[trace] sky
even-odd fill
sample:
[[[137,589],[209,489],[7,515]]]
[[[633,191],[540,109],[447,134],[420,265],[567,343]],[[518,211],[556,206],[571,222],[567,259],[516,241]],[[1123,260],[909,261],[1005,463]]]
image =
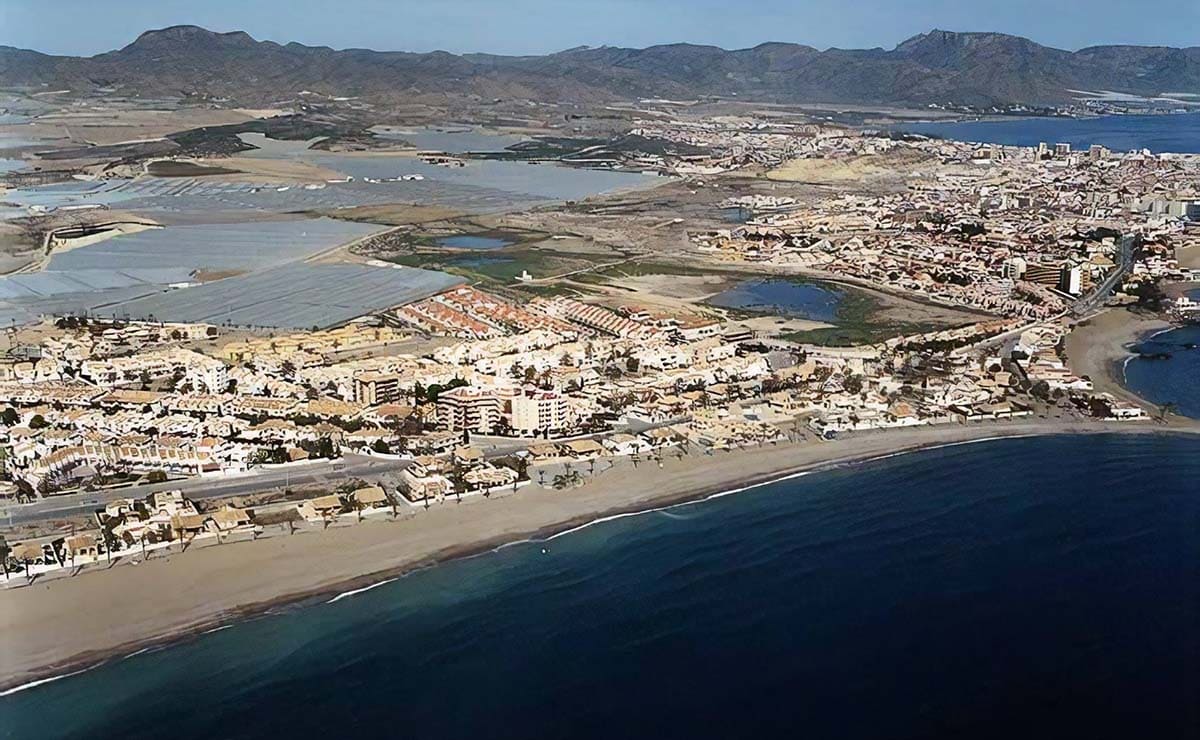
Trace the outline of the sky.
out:
[[[646,46],[661,43],[688,42],[742,49],[768,40],[802,43],[821,48],[889,48],[908,37],[934,28],[962,31],[997,31],[1026,36],[1040,43],[1067,49],[1115,43],[1181,46],[1200,45],[1200,0],[802,0],[0,0],[0,44],[57,54],[90,55],[125,46],[143,30],[188,23],[218,31],[245,30],[257,39],[318,45],[425,52],[440,49],[457,53],[477,51],[507,54],[541,54],[581,45]]]

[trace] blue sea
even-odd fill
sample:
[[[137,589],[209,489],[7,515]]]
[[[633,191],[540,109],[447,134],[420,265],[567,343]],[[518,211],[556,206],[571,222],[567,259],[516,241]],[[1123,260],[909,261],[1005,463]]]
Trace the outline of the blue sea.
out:
[[[1087,118],[1017,118],[1007,120],[915,123],[896,126],[897,130],[930,135],[956,140],[1018,146],[1035,146],[1042,141],[1048,143],[1067,142],[1078,150],[1097,143],[1117,152],[1145,149],[1155,152],[1200,153],[1200,113],[1189,114],[1106,116]]]
[[[1142,341],[1134,349],[1141,354],[1129,360],[1125,366],[1125,385],[1136,394],[1156,404],[1174,404],[1176,413],[1200,419],[1200,325],[1190,324],[1159,333]]]
[[[7,738],[290,738],[691,738],[1181,738],[1200,732],[1200,437],[1116,435],[1014,439],[948,447],[797,477],[708,501],[607,521],[545,542],[520,544],[419,572],[333,603],[325,599],[0,698],[0,736]]]

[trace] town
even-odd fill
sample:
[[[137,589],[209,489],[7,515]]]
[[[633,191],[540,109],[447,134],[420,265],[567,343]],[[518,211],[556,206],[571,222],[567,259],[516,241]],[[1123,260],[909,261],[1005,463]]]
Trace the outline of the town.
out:
[[[703,188],[708,181],[747,168],[769,168],[824,185],[810,201],[755,192],[731,195],[718,205],[747,212],[744,222],[717,229],[689,229],[688,265],[744,269],[865,288],[971,313],[972,321],[840,346],[809,342],[740,321],[744,317],[701,301],[668,305],[640,301],[637,293],[548,290],[533,298],[492,285],[461,285],[337,325],[292,333],[228,325],[66,314],[9,331],[10,349],[0,361],[0,442],[8,513],[65,510],[71,533],[39,527],[40,514],[30,515],[5,544],[4,575],[35,576],[202,542],[337,525],[370,517],[396,518],[481,497],[501,497],[533,485],[564,496],[619,460],[645,462],[767,445],[810,444],[886,429],[984,423],[1017,418],[1156,423],[1164,412],[1096,388],[1093,379],[1073,368],[1063,346],[1075,323],[1111,305],[1194,312],[1188,298],[1164,304],[1163,287],[1200,279],[1177,256],[1200,245],[1199,157],[1055,145],[1026,148],[968,144],[818,125],[724,120],[642,122],[635,135],[687,146],[689,155],[642,157],[633,162]],[[849,167],[868,189],[849,193],[829,176]],[[880,175],[890,162],[917,173],[900,184]],[[241,485],[237,496],[218,495],[230,480]]]

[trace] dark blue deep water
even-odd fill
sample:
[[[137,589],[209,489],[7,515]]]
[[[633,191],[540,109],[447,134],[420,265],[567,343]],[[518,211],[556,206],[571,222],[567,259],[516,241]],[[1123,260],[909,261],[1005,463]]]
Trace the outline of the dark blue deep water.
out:
[[[1131,358],[1125,366],[1125,385],[1140,396],[1156,404],[1175,404],[1176,413],[1200,419],[1200,325],[1191,324],[1157,334],[1141,342],[1135,348],[1142,356]]]
[[[844,294],[839,290],[817,284],[783,279],[756,279],[743,282],[710,298],[708,303],[720,307],[740,309],[760,313],[828,322],[835,320]]]
[[[1200,437],[1110,435],[1010,440],[945,448],[802,477],[703,503],[609,521],[543,544],[524,544],[418,573],[340,602],[296,608],[0,699],[0,735],[12,738],[196,738],[595,738],[1182,738],[1200,733]]]
[[[896,127],[900,130],[962,141],[993,143],[1011,146],[1035,146],[1040,142],[1067,142],[1077,149],[1099,144],[1119,152],[1147,148],[1156,153],[1165,152],[1200,153],[1200,113],[1170,115],[1112,116],[1079,119],[1067,118],[1026,118],[1020,119],[906,124]]]

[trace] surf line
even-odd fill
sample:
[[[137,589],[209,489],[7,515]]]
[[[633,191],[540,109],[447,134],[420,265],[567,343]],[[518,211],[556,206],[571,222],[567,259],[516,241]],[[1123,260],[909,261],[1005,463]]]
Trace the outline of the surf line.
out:
[[[96,666],[92,666],[83,669],[29,682],[0,692],[0,697],[6,697],[28,689],[30,689],[66,678],[78,675],[87,672]]]
[[[325,604],[331,604],[339,601],[371,590],[390,583],[395,582],[398,578],[391,578],[357,589],[341,593],[328,600]]]
[[[538,540],[523,540],[519,542],[548,542],[607,522],[654,513],[664,513],[673,509],[696,505],[779,483],[833,470],[860,466],[918,453],[995,441],[1043,436],[1035,433],[1030,434],[1000,435],[919,446],[866,457],[827,461],[802,470],[783,474],[763,480],[717,492],[702,497],[650,508],[619,513],[594,519]]]

